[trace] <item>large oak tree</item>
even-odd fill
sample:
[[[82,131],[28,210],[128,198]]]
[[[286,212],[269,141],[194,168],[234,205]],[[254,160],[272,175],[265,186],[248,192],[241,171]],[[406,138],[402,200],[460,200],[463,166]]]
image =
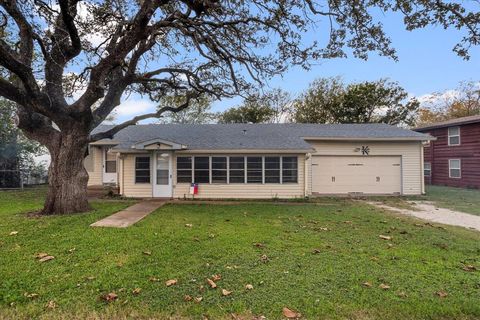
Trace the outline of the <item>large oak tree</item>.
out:
[[[291,65],[301,65],[307,69],[311,60],[343,56],[349,47],[356,57],[367,58],[370,50],[395,58],[395,52],[372,12],[396,11],[404,15],[407,29],[421,28],[432,24],[463,29],[465,36],[453,50],[468,57],[468,49],[479,42],[479,24],[478,3],[472,3],[473,8],[463,8],[463,2],[438,0],[385,0],[369,1],[347,0],[234,0],[230,1],[208,0],[0,0],[0,95],[17,104],[18,125],[28,137],[46,146],[50,152],[49,189],[43,214],[80,212],[89,210],[86,192],[88,176],[82,164],[89,142],[112,137],[116,132],[143,119],[160,116],[164,111],[186,108],[191,100],[204,93],[218,98],[232,96],[249,89],[252,84],[264,82],[268,78],[284,72]],[[157,112],[135,117],[103,133],[91,133],[119,104],[125,94],[141,94],[156,102],[168,94],[183,95],[186,101],[180,105],[161,108]],[[306,43],[304,35],[314,27],[319,41]]]

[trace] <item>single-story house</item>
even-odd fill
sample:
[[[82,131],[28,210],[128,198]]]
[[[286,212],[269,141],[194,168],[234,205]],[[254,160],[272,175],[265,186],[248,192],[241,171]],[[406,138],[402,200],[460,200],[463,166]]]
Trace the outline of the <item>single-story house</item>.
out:
[[[89,153],[84,162],[89,175],[89,186],[116,185],[121,194],[128,197],[191,198],[191,183],[199,184],[197,198],[301,198],[313,195],[378,194],[401,195],[416,195],[424,193],[423,166],[423,143],[432,140],[432,136],[384,124],[158,124],[129,126],[111,138],[89,144]],[[94,132],[103,132],[111,127],[103,125],[96,128]]]
[[[425,145],[424,153],[425,155],[425,169],[424,174],[426,183],[429,184],[468,188],[480,188],[480,115],[463,117],[440,122],[432,123],[413,130],[430,135],[437,139]]]

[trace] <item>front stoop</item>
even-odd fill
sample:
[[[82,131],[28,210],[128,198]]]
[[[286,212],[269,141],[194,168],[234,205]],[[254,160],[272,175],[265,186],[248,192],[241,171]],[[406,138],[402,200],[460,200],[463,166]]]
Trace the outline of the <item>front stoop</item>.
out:
[[[125,228],[132,225],[136,223],[166,203],[165,201],[154,201],[151,200],[147,201],[143,201],[107,217],[96,222],[90,225],[92,227],[106,227],[121,228]]]

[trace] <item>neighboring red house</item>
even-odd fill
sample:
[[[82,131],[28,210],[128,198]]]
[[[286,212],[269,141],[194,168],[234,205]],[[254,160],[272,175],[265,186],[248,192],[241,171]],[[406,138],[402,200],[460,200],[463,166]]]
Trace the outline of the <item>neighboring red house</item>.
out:
[[[480,116],[470,116],[431,124],[414,129],[416,131],[429,134],[438,139],[424,146],[424,170],[425,182],[429,184],[468,188],[480,188]]]

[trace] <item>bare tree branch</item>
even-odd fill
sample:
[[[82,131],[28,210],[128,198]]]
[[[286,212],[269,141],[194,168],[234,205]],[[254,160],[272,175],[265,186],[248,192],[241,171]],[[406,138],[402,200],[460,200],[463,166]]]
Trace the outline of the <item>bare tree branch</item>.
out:
[[[165,106],[161,108],[156,112],[137,116],[114,127],[104,132],[94,134],[90,136],[89,141],[92,142],[97,141],[103,139],[112,139],[114,135],[123,129],[132,125],[136,125],[140,121],[151,118],[158,118],[162,116],[166,112],[178,112],[188,108],[192,99],[195,99],[201,95],[195,92],[186,95],[186,102],[176,107]]]

